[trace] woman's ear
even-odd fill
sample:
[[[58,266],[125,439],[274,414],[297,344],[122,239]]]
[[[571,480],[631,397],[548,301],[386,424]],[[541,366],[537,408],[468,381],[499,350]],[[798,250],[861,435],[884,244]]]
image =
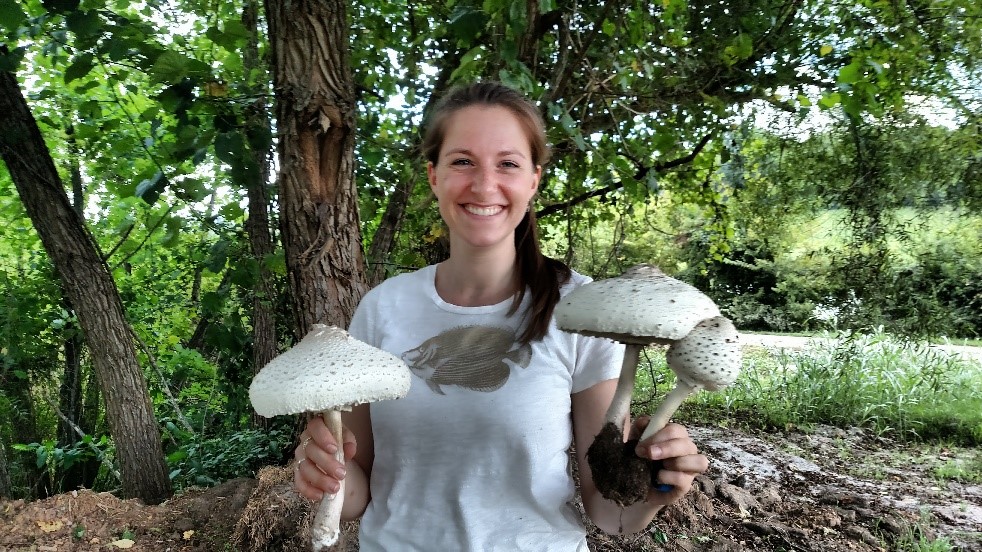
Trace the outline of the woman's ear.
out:
[[[436,182],[435,168],[433,163],[428,161],[427,164],[427,176],[431,189],[435,194]]]
[[[538,186],[541,178],[542,172],[542,165],[536,165],[533,182],[533,186],[532,188],[533,192],[537,192]]]

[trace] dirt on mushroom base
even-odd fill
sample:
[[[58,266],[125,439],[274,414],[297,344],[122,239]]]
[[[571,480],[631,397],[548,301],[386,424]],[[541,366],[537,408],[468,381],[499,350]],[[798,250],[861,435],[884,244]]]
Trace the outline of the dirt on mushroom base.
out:
[[[894,551],[896,541],[921,527],[929,538],[945,537],[960,551],[982,551],[982,485],[936,481],[933,468],[944,463],[977,461],[978,450],[913,447],[870,435],[865,431],[821,427],[811,432],[751,433],[713,427],[690,427],[691,434],[711,458],[712,467],[683,502],[663,511],[645,534],[617,538],[591,530],[590,545],[595,552],[688,551]],[[0,552],[18,552],[135,550],[151,552],[196,552],[230,550],[230,542],[254,543],[237,549],[297,551],[306,550],[303,529],[311,506],[292,492],[287,469],[270,468],[260,473],[260,479],[237,479],[209,489],[191,490],[159,506],[146,506],[135,500],[121,500],[110,494],[81,490],[34,502],[0,501]],[[247,510],[255,533],[251,540],[235,541],[236,525]],[[357,551],[356,539],[351,538],[337,550]]]

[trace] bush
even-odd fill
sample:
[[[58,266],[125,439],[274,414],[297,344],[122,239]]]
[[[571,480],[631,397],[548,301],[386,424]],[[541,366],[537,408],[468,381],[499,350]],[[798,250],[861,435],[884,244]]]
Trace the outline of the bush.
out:
[[[177,489],[193,486],[211,486],[236,477],[254,477],[257,470],[266,465],[283,463],[285,456],[285,452],[293,442],[293,433],[290,427],[280,427],[267,430],[257,429],[243,429],[226,434],[203,439],[193,436],[176,450],[166,457],[171,470],[170,477]]]

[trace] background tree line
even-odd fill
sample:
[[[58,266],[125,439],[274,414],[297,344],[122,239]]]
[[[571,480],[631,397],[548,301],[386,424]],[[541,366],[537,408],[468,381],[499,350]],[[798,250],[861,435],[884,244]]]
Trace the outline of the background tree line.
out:
[[[429,104],[453,83],[485,78],[503,80],[536,98],[548,122],[553,154],[536,204],[549,251],[586,273],[602,278],[637,262],[653,262],[710,292],[742,329],[805,330],[824,324],[971,337],[980,334],[980,227],[979,64],[982,9],[975,2],[621,1],[591,5],[549,0],[461,2],[153,2],[135,5],[97,0],[0,0],[0,147],[5,163],[0,174],[2,312],[0,334],[0,495],[37,497],[84,485],[160,502],[178,486],[213,483],[282,459],[292,440],[291,422],[253,420],[245,391],[254,371],[317,322],[345,325],[362,293],[388,275],[442,259],[447,246],[426,186],[418,145]],[[819,227],[831,238],[816,244]]]

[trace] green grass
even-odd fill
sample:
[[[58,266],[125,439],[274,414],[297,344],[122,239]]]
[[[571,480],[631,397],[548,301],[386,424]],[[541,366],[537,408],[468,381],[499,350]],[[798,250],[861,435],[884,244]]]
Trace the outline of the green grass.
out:
[[[880,333],[872,335],[847,334],[804,351],[778,352],[750,349],[745,356],[742,373],[735,384],[718,392],[699,392],[689,399],[680,415],[695,421],[726,424],[742,424],[765,428],[788,428],[824,424],[842,427],[862,427],[897,439],[924,442],[945,442],[966,446],[982,446],[982,366],[927,346],[904,341]],[[637,380],[634,407],[636,413],[647,411],[674,385],[674,376],[666,366],[661,350],[653,349],[645,356]]]

